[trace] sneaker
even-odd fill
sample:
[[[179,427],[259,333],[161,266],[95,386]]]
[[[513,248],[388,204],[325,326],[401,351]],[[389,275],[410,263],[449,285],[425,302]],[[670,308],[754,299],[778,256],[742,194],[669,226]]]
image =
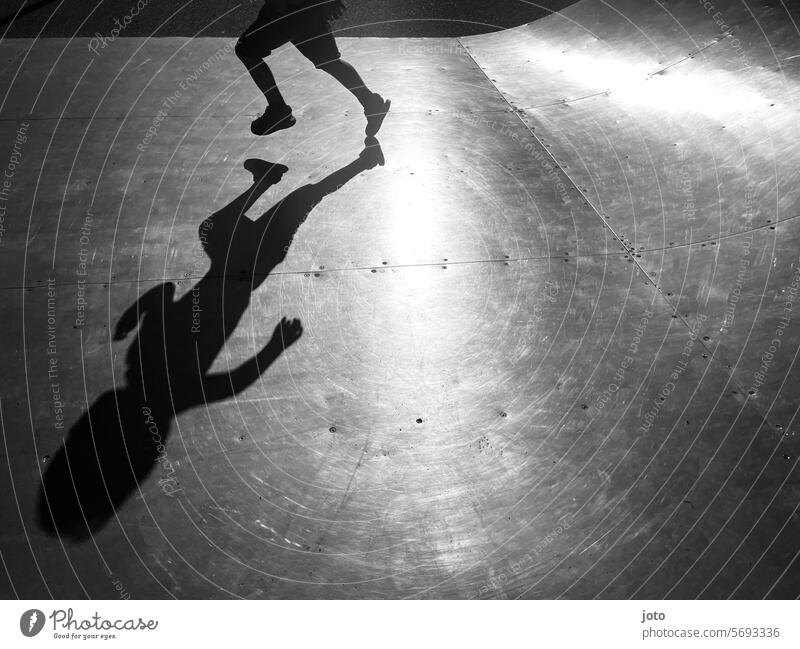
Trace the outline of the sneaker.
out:
[[[268,106],[264,113],[251,123],[251,132],[255,135],[261,136],[268,135],[277,131],[289,128],[295,124],[296,120],[292,114],[291,107],[287,106],[279,109],[271,106]]]
[[[365,115],[367,119],[366,134],[367,137],[373,137],[378,133],[391,105],[391,100],[382,98],[378,93],[373,94],[373,104],[365,109]]]

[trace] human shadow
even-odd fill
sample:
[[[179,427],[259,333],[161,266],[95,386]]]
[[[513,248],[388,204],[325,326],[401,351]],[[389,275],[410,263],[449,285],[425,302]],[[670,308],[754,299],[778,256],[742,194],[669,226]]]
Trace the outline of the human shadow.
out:
[[[244,214],[288,169],[284,166],[250,158],[244,167],[253,174],[253,186],[200,225],[199,238],[211,264],[206,274],[182,296],[175,300],[175,284],[169,281],[149,290],[124,312],[115,329],[114,340],[124,340],[138,325],[138,333],[126,354],[125,385],[103,393],[70,429],[64,444],[47,467],[39,492],[38,520],[47,533],[82,540],[102,528],[156,466],[161,465],[159,484],[166,495],[174,496],[182,490],[165,446],[174,417],[191,408],[234,397],[256,381],[282,353],[302,335],[301,322],[284,318],[276,325],[270,339],[258,353],[230,371],[211,373],[210,369],[249,306],[251,294],[285,258],[296,232],[319,202],[362,172],[384,163],[379,143],[373,138],[355,160],[314,184],[308,184],[290,193],[254,221]]]
[[[0,27],[4,27],[12,22],[38,10],[43,7],[53,3],[56,0],[40,0],[40,1],[23,7],[16,11],[0,17]]]

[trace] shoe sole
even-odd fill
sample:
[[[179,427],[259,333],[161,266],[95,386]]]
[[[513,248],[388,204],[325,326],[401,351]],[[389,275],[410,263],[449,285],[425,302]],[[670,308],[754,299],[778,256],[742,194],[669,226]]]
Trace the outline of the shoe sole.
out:
[[[372,169],[376,166],[385,166],[385,158],[382,149],[375,139],[374,144],[365,141],[365,148],[359,156],[359,158],[370,163]],[[369,141],[371,138],[367,138]]]
[[[283,175],[288,171],[288,167],[280,163],[269,163],[260,159],[250,158],[243,163],[243,168],[247,171],[254,175],[265,176],[269,175],[270,173]]]
[[[257,136],[264,136],[272,134],[278,131],[288,129],[296,124],[296,118],[290,115],[290,116],[282,118],[281,121],[262,132],[255,129],[251,123],[251,132]]]
[[[391,106],[391,99],[386,99],[383,104],[381,112],[375,113],[367,116],[366,137],[375,137],[381,127],[383,122],[389,111]]]

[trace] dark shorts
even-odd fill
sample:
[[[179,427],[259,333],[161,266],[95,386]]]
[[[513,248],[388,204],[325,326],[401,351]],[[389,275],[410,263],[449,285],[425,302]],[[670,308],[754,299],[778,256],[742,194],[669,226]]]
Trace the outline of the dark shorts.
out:
[[[254,57],[263,58],[269,55],[275,49],[286,43],[290,42],[317,67],[341,57],[327,18],[323,11],[312,9],[301,10],[291,14],[282,16],[274,12],[269,6],[265,5],[261,10],[255,22],[247,28],[237,43],[237,51]]]

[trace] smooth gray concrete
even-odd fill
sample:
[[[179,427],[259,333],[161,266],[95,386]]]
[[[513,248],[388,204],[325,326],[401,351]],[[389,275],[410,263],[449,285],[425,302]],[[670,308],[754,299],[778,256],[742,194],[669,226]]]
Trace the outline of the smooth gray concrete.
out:
[[[343,39],[340,49],[394,105],[378,137],[386,165],[362,152],[364,120],[355,101],[288,47],[270,59],[298,118],[297,126],[264,139],[251,136],[248,122],[264,107],[226,39],[120,39],[96,56],[86,40],[2,41],[0,126],[9,156],[17,143],[2,232],[2,454],[2,594],[23,597],[118,597],[115,580],[133,597],[380,598],[797,597],[798,589],[797,295],[800,284],[795,177],[796,74],[788,58],[798,42],[768,6],[750,5],[758,25],[732,3],[718,3],[751,59],[745,67],[713,18],[687,2],[670,2],[673,19],[646,3],[585,1],[543,21],[501,34],[462,39]],[[243,163],[253,157],[289,168],[256,185]],[[244,220],[236,196],[255,199]]]

